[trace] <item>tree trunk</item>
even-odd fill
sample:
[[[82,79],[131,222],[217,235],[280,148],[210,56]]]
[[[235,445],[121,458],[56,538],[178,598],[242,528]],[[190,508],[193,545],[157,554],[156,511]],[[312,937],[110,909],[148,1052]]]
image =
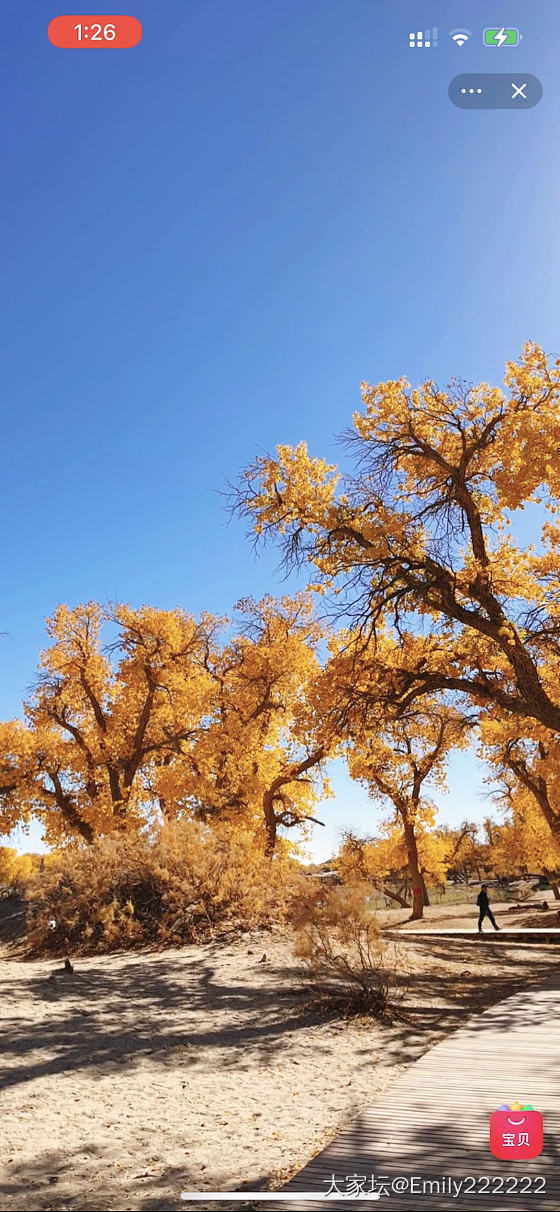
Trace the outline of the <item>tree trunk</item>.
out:
[[[276,813],[274,807],[274,798],[275,792],[269,788],[263,795],[263,810],[265,830],[265,855],[270,858],[274,855],[276,845],[277,829],[277,822]]]
[[[54,792],[48,792],[49,796],[52,795],[63,818],[72,833],[76,833],[89,845],[93,844],[95,837],[95,833],[91,825],[84,820],[72,801],[70,794],[63,789],[59,776],[55,771],[49,775],[53,784]]]
[[[543,867],[543,874],[549,883],[552,892],[555,900],[560,900],[560,890],[559,885],[557,881],[549,870]]]
[[[421,873],[421,883],[423,894],[424,906],[430,906],[430,901],[428,891],[423,873]]]
[[[90,845],[94,844],[95,838],[95,834],[92,826],[81,817],[78,812],[74,810],[70,804],[68,803],[63,811],[63,815],[71,830],[77,832],[83,841]]]
[[[278,826],[282,823],[282,814],[277,814],[274,806],[276,802],[282,802],[282,788],[292,783],[298,783],[306,772],[319,764],[323,759],[325,751],[323,746],[319,746],[303,760],[292,764],[280,775],[275,778],[270,787],[263,793],[263,811],[266,837],[265,848],[265,854],[270,858],[274,853],[276,845]],[[324,824],[313,817],[308,815],[302,816],[301,820],[312,820],[316,823]],[[292,820],[291,824],[298,823]]]
[[[412,887],[413,904],[412,909],[412,920],[422,919],[424,906],[424,891],[422,878],[419,867],[417,846],[414,825],[407,816],[403,816],[404,829],[409,871]]]

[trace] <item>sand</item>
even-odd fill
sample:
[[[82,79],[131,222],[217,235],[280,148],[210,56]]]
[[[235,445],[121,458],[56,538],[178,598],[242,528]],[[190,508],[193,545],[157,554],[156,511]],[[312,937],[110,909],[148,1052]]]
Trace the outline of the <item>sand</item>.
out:
[[[2,1136],[1,1206],[6,1209],[167,1210],[183,1208],[180,1191],[277,1187],[301,1167],[365,1106],[381,1098],[395,1076],[467,1016],[526,983],[541,979],[560,962],[556,948],[502,947],[478,947],[466,956],[464,942],[432,940],[427,945],[408,939],[398,948],[409,987],[401,1018],[381,1023],[369,1019],[327,1020],[312,1007],[289,941],[281,932],[247,934],[225,942],[165,951],[118,954],[75,961],[75,974],[47,979],[61,964],[57,961],[22,962],[5,952],[0,962],[2,1055],[0,1093]]]

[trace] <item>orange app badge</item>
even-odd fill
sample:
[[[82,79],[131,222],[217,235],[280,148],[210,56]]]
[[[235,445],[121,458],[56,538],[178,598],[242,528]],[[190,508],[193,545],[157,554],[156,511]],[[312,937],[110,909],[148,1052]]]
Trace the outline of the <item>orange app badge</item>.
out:
[[[500,1159],[525,1160],[539,1156],[543,1147],[543,1116],[530,1105],[521,1106],[517,1101],[510,1106],[504,1105],[490,1115],[490,1149],[494,1156]]]

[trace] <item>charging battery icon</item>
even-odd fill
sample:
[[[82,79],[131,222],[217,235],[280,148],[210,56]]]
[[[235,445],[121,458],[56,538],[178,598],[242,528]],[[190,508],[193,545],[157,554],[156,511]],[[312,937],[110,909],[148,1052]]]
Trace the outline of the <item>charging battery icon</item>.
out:
[[[495,27],[483,29],[483,39],[484,45],[496,47],[509,46],[514,46],[518,45],[521,39],[520,31],[516,28],[512,27]]]

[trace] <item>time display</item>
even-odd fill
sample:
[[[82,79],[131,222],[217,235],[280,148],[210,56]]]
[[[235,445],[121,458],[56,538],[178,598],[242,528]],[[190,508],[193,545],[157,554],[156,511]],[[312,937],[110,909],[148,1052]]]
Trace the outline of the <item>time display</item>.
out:
[[[60,48],[101,47],[112,47],[118,49],[133,47],[140,42],[142,35],[142,25],[136,18],[124,15],[65,15],[54,18],[49,24],[47,33],[52,44]]]

